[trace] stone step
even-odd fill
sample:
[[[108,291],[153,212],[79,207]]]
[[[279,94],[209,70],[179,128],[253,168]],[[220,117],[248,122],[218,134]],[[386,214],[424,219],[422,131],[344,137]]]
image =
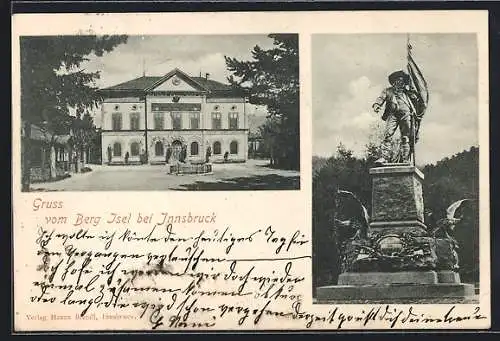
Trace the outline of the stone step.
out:
[[[390,284],[360,285],[356,286],[352,285],[337,285],[318,287],[316,291],[318,302],[322,301],[332,301],[336,300],[340,301],[353,300],[372,300],[395,299],[413,299],[436,298],[462,298],[474,295],[474,286],[470,284],[458,283],[438,283],[436,284]]]
[[[438,283],[438,274],[434,271],[403,271],[399,272],[352,272],[339,274],[338,285],[372,285],[384,283],[389,284],[429,284]]]

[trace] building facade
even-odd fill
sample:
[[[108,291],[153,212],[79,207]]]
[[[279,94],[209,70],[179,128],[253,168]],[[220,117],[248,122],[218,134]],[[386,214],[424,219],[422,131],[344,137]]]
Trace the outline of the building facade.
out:
[[[23,155],[21,165],[22,174],[25,174],[25,170],[26,164],[29,164],[30,172],[30,182],[34,183],[52,180],[64,177],[65,174],[75,171],[74,161],[75,157],[73,155],[75,151],[72,144],[70,135],[55,135],[47,129],[27,122],[23,121],[21,132],[21,149]]]
[[[103,97],[101,121],[102,135],[102,164],[144,163],[159,164],[165,163],[168,153],[171,162],[179,159],[182,149],[186,149],[186,162],[204,162],[208,148],[211,149],[211,162],[245,162],[248,157],[248,130],[246,114],[246,99],[243,93],[234,89],[228,85],[209,79],[208,74],[204,77],[191,77],[178,69],[174,69],[164,76],[159,77],[143,76],[130,81],[99,90]]]

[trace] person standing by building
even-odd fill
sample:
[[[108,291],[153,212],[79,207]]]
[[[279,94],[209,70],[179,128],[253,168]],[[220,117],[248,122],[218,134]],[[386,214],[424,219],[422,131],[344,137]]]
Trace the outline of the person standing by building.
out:
[[[210,146],[208,146],[206,150],[205,162],[208,163],[210,162],[210,159],[212,151]]]
[[[111,163],[112,157],[112,151],[111,146],[108,146],[107,151],[108,165],[112,164]]]
[[[172,154],[172,150],[170,145],[167,145],[165,157],[165,160],[166,164],[169,164],[170,159]]]

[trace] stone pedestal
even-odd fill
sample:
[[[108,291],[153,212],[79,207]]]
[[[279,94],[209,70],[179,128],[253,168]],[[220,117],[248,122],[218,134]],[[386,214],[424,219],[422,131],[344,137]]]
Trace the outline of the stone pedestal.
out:
[[[400,271],[398,272],[360,272],[356,273],[352,272],[348,272],[340,274],[338,280],[338,285],[376,285],[381,283],[400,284],[434,284],[438,283],[438,274],[434,271]]]
[[[376,301],[391,300],[401,300],[410,299],[414,300],[423,299],[456,298],[458,299],[474,295],[474,288],[472,284],[454,283],[420,284],[392,284],[381,283],[376,285],[367,285],[363,286],[353,285],[342,285],[326,286],[318,288],[317,293],[317,297],[318,303],[335,301],[364,300],[372,300]]]
[[[370,228],[373,233],[393,234],[409,233],[416,236],[423,236],[428,233],[424,224],[424,208],[422,190],[422,183],[424,179],[423,173],[413,166],[389,166],[369,169],[372,177],[372,212]]]
[[[326,286],[317,288],[317,297],[318,301],[347,300],[363,300],[449,298],[454,297],[461,298],[475,294],[473,285],[460,283],[460,278],[453,265],[453,251],[447,241],[439,240],[430,235],[424,223],[424,207],[422,191],[423,175],[416,167],[405,165],[392,165],[369,169],[372,180],[372,212],[368,237],[361,239],[348,241],[343,247],[342,254],[343,273],[339,276],[338,285]]]

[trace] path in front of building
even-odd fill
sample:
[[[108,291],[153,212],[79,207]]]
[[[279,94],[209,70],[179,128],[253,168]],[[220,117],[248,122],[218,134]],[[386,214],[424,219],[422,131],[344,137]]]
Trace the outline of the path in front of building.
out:
[[[204,175],[167,175],[165,166],[159,165],[121,166],[89,165],[92,171],[87,173],[79,174],[74,174],[69,178],[59,181],[35,184],[31,185],[32,191],[113,191],[118,190],[135,191],[146,190],[150,191],[157,190],[270,190],[300,189],[300,176],[298,171],[278,170],[267,167],[268,160],[249,160],[245,163],[235,164],[213,164],[213,173]]]

